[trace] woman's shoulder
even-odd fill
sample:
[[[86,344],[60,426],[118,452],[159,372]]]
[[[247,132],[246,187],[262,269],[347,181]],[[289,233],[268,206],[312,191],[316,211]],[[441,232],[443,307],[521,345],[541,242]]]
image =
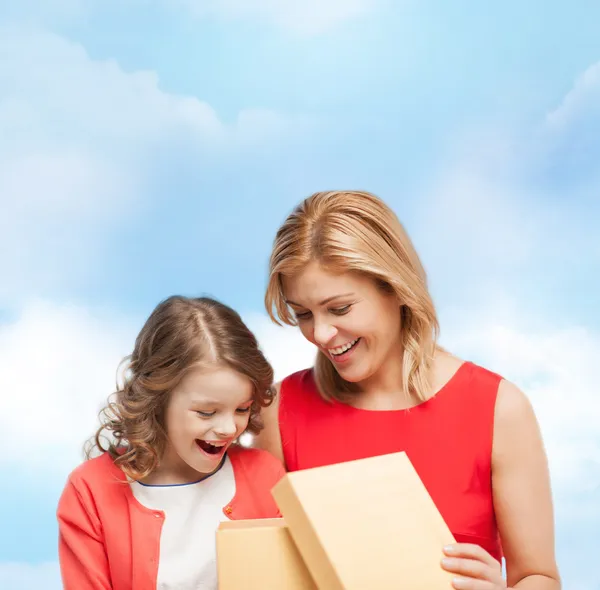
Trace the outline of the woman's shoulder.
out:
[[[294,413],[305,408],[308,403],[309,407],[313,402],[321,400],[315,376],[314,368],[310,367],[289,374],[276,385],[277,398],[277,405],[278,409],[285,407],[286,413]]]
[[[244,468],[252,471],[252,478],[261,475],[270,478],[278,478],[285,474],[285,470],[282,462],[269,452],[263,449],[252,447],[245,447],[240,445],[236,445],[228,450],[228,455],[231,461],[234,471],[240,466]]]
[[[276,457],[269,452],[260,448],[238,445],[231,446],[227,453],[233,465],[238,464],[266,466],[280,465],[281,463]]]
[[[495,394],[500,384],[505,379],[502,375],[476,362],[469,359],[465,359],[446,351],[442,351],[436,355],[434,370],[434,381],[437,389],[441,389],[447,385],[456,385],[461,386],[468,383],[470,391],[477,390],[488,391]]]
[[[474,361],[453,355],[446,353],[436,355],[433,382],[434,397],[440,401],[445,411],[453,412],[462,419],[475,420],[483,425],[490,425],[489,418],[493,417],[496,410],[496,406],[505,380],[502,375]]]
[[[294,389],[301,389],[309,387],[314,387],[315,383],[314,378],[314,369],[311,367],[296,371],[288,375],[277,384],[280,390],[293,388]]]
[[[490,406],[494,410],[495,425],[508,424],[513,425],[521,420],[531,419],[533,408],[530,400],[526,393],[516,384],[500,372],[470,360],[463,360],[453,356],[451,362],[458,362],[457,377],[462,373],[462,378],[468,380],[469,387],[463,388],[464,392],[469,392],[473,399],[478,399]],[[457,385],[462,386],[460,377],[457,381]]]
[[[526,393],[516,384],[501,373],[470,360],[464,360],[450,354],[439,356],[436,361],[439,367],[448,374],[454,369],[453,375],[447,382],[455,391],[459,391],[464,400],[468,399],[472,408],[487,408],[493,415],[495,431],[504,428],[509,433],[518,427],[529,428],[535,421],[535,414],[532,403]]]

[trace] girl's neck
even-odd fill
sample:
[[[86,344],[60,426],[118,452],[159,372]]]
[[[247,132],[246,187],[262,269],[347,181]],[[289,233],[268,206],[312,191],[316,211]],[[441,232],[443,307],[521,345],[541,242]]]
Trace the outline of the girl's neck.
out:
[[[171,448],[167,447],[161,459],[157,468],[148,476],[140,482],[148,485],[170,485],[194,483],[206,478],[212,473],[201,473],[192,468],[173,452]]]

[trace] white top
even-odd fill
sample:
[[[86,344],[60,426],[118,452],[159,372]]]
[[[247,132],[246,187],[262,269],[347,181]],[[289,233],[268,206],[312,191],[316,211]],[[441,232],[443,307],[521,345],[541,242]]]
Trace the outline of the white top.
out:
[[[227,455],[221,468],[206,479],[193,483],[176,485],[145,485],[138,482],[130,482],[134,496],[143,505],[151,509],[164,511],[165,516],[161,534],[157,586],[157,590],[217,590],[216,549],[215,537],[217,527],[221,521],[228,520],[222,509],[230,502],[235,494],[235,483],[233,469]]]

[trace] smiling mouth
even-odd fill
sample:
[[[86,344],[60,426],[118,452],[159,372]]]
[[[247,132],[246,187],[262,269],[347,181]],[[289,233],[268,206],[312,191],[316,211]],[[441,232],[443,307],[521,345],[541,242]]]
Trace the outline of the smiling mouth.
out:
[[[342,357],[352,350],[361,339],[360,337],[340,347],[333,349],[328,349],[329,354],[334,358]]]
[[[204,440],[196,439],[196,443],[200,448],[202,450],[206,453],[210,455],[218,455],[223,452],[226,447],[227,447],[227,443],[214,444]]]

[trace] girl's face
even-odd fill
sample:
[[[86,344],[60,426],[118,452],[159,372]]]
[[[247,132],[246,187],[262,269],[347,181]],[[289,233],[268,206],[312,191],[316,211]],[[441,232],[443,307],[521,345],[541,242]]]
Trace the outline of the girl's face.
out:
[[[378,373],[389,362],[398,364],[401,352],[400,330],[401,326],[401,314],[399,302],[395,295],[385,292],[371,279],[356,273],[331,273],[314,261],[296,276],[283,278],[283,287],[285,298],[294,312],[303,335],[328,357],[342,378],[348,382],[359,383],[378,378]]]
[[[192,369],[172,392],[165,416],[168,444],[159,468],[161,472],[170,474],[189,481],[193,481],[213,472],[218,468],[225,453],[234,440],[244,432],[248,425],[253,397],[253,387],[251,381],[245,376],[228,367],[216,366],[209,370],[205,368]]]

